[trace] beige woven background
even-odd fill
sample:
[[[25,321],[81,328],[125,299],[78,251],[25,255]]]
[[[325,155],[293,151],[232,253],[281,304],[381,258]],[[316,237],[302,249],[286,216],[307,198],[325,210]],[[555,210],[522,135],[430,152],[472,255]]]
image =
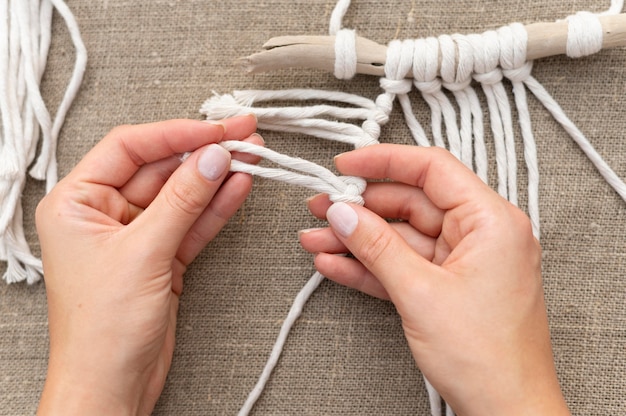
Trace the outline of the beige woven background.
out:
[[[245,75],[231,64],[237,58],[256,51],[271,36],[291,34],[325,34],[334,0],[67,0],[77,18],[90,56],[85,82],[62,131],[58,154],[62,176],[104,135],[116,125],[182,117],[199,118],[198,109],[213,90],[224,93],[244,88],[308,87],[345,90],[374,98],[379,91],[377,79],[362,76],[346,83],[335,80],[332,75],[310,70],[283,71],[271,74]],[[306,211],[304,200],[311,193],[291,186],[257,179],[252,195],[219,237],[200,256],[186,276],[174,364],[155,415],[234,415],[259,375],[294,296],[313,271],[311,258],[297,243],[297,230],[319,225]],[[626,399],[626,282],[626,204],[611,190],[572,141],[533,98],[530,103],[539,151],[545,287],[559,375],[568,401],[575,415],[626,414]],[[424,386],[407,349],[393,306],[325,281],[312,298],[290,336],[284,354],[253,414],[428,415]],[[512,22],[554,21],[580,10],[600,11],[608,8],[609,0],[498,0],[354,0],[344,23],[381,44],[393,39],[452,33],[480,32]],[[559,102],[621,177],[626,178],[626,150],[623,141],[626,123],[626,49],[614,49],[578,61],[556,56],[536,63],[534,74]],[[47,355],[45,284],[6,286],[0,283],[0,415],[34,414],[45,376]],[[55,17],[52,53],[42,89],[50,108],[56,108],[69,77],[74,51],[61,18]],[[333,156],[348,147],[305,137],[264,133],[268,147],[330,166]],[[39,249],[31,214],[43,192],[42,184],[30,181],[25,191],[26,231],[36,253]],[[384,142],[410,143],[408,132],[398,111],[381,136]],[[424,104],[414,99],[421,120],[428,119]]]

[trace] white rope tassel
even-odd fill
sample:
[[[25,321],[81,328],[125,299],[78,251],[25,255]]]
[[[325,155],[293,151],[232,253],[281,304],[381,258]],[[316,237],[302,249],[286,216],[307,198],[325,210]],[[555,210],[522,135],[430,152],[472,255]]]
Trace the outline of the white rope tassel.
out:
[[[0,37],[0,110],[2,121],[2,131],[0,135],[0,260],[7,262],[7,269],[3,279],[10,283],[26,280],[29,284],[38,281],[42,273],[41,261],[32,255],[23,230],[21,195],[25,184],[27,167],[34,162],[41,135],[41,152],[30,173],[35,179],[46,180],[46,191],[50,190],[57,182],[56,146],[62,124],[81,83],[86,66],[86,49],[81,39],[77,24],[71,12],[62,0],[0,0]],[[39,88],[46,65],[50,43],[53,8],[57,10],[65,21],[76,49],[76,63],[69,85],[53,120],[40,93]]]

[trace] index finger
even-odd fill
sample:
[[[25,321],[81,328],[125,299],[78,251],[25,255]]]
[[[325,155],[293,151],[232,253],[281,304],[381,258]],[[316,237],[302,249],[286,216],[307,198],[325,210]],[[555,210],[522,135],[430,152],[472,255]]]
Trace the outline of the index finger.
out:
[[[254,116],[242,116],[215,122],[206,122],[195,120],[178,119],[138,125],[121,126],[114,129],[87,154],[70,175],[75,176],[84,181],[112,186],[118,188],[123,186],[138,170],[141,166],[179,154],[192,151],[211,143],[216,143],[226,138],[233,136],[247,137],[256,130],[256,121]]]
[[[336,167],[343,175],[351,175],[364,177],[370,179],[389,179],[421,188],[432,202],[439,208],[449,210],[478,198],[497,195],[470,170],[445,149],[434,147],[423,147],[388,144],[379,144],[344,153],[335,158]]]

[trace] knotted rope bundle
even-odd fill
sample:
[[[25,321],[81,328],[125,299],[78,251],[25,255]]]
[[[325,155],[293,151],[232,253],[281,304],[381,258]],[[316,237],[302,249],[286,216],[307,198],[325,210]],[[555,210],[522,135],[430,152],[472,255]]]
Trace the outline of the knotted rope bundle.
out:
[[[383,91],[374,101],[355,95],[332,91],[312,90],[256,91],[236,91],[229,95],[215,95],[204,103],[200,111],[210,120],[253,112],[258,117],[260,129],[296,133],[352,144],[357,148],[378,143],[383,125],[388,122],[395,100],[399,103],[412,136],[418,146],[438,146],[446,148],[487,183],[488,177],[488,158],[485,141],[484,120],[489,120],[495,155],[498,193],[517,206],[519,198],[515,133],[516,129],[512,111],[515,106],[522,139],[528,180],[527,207],[535,236],[540,236],[539,205],[539,176],[537,152],[527,100],[527,89],[534,95],[570,135],[617,193],[626,201],[626,185],[608,165],[545,89],[532,75],[533,62],[527,59],[528,33],[523,25],[514,23],[496,30],[490,30],[480,34],[463,35],[457,34],[421,39],[395,40],[389,43],[380,86]],[[566,54],[573,58],[590,55],[602,49],[604,32],[598,16],[621,13],[623,0],[612,0],[610,10],[599,15],[584,12],[568,17]],[[334,73],[337,78],[348,79],[357,74],[356,31],[341,28],[341,21],[350,4],[350,0],[339,0],[331,16],[330,34],[335,36],[334,52],[335,56]],[[324,278],[316,272],[297,297],[282,328],[262,375],[241,410],[240,415],[248,414],[261,393],[278,359],[288,332],[302,310],[304,304]],[[412,109],[410,95],[415,88],[430,108],[430,136],[424,129]],[[306,102],[312,100],[337,103],[282,107],[259,107],[255,105],[282,100]],[[426,379],[432,416],[440,416],[443,412],[441,398]],[[488,115],[484,115],[475,84],[479,84],[486,102]],[[238,163],[232,168],[257,175],[257,168]],[[273,173],[273,178],[297,184],[297,180]],[[513,105],[504,82],[512,85]],[[446,415],[453,415],[452,409],[446,405]],[[351,120],[359,120],[361,124],[352,124]],[[335,181],[330,176],[323,180]],[[274,157],[273,162],[283,163]]]
[[[43,273],[41,261],[32,255],[24,234],[21,195],[25,184],[28,167],[32,165],[29,173],[33,178],[46,181],[46,191],[50,190],[57,182],[57,165],[56,154],[57,140],[66,115],[79,89],[86,67],[87,53],[79,32],[78,26],[71,12],[63,0],[0,0],[0,113],[1,117],[0,144],[0,261],[7,261],[7,269],[3,278],[10,283],[26,280],[29,284],[38,281]],[[45,69],[51,38],[52,17],[54,8],[64,20],[76,50],[76,63],[66,92],[53,118],[41,95],[39,87]],[[41,150],[37,153],[38,145]]]

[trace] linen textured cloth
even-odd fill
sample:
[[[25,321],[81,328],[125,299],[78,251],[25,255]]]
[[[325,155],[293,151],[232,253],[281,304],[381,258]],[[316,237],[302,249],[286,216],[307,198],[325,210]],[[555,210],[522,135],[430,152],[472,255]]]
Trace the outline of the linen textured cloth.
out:
[[[374,99],[380,91],[376,77],[360,76],[346,83],[317,70],[288,70],[250,76],[233,65],[234,59],[256,52],[273,35],[326,34],[334,0],[102,0],[66,0],[78,21],[90,57],[84,83],[61,132],[58,154],[61,178],[115,125],[175,118],[201,118],[197,110],[213,90],[224,94],[236,89],[316,88],[348,91]],[[324,225],[308,213],[304,201],[312,193],[300,188],[257,178],[252,194],[236,216],[188,270],[180,307],[177,342],[172,369],[155,415],[234,415],[242,404],[261,372],[292,299],[314,271],[311,256],[298,246],[297,230]],[[575,144],[533,97],[529,100],[539,159],[544,283],[558,371],[567,401],[575,415],[625,414],[626,408],[626,229],[626,203],[608,186]],[[289,338],[279,364],[253,413],[259,415],[305,414],[320,415],[428,415],[429,407],[421,376],[413,362],[393,305],[325,281],[309,302]],[[344,22],[362,36],[384,44],[395,38],[414,38],[456,33],[479,33],[513,22],[554,21],[581,10],[598,12],[609,8],[609,0],[507,0],[497,1],[435,0],[354,0]],[[578,60],[556,57],[535,62],[534,74],[619,175],[626,179],[626,48],[617,48]],[[0,285],[0,415],[33,415],[45,377],[48,349],[45,285]],[[57,107],[71,72],[75,52],[61,18],[55,15],[49,65],[43,83],[43,95],[52,110]],[[332,157],[350,147],[308,137],[262,132],[269,148],[331,167]],[[32,216],[45,186],[30,179],[24,192],[27,235],[35,253],[40,253]],[[381,142],[413,143],[398,107],[381,135]],[[525,204],[525,176],[521,136],[517,133],[521,204]],[[418,97],[413,106],[428,131],[429,109]],[[487,126],[487,143],[493,153],[493,143]]]

